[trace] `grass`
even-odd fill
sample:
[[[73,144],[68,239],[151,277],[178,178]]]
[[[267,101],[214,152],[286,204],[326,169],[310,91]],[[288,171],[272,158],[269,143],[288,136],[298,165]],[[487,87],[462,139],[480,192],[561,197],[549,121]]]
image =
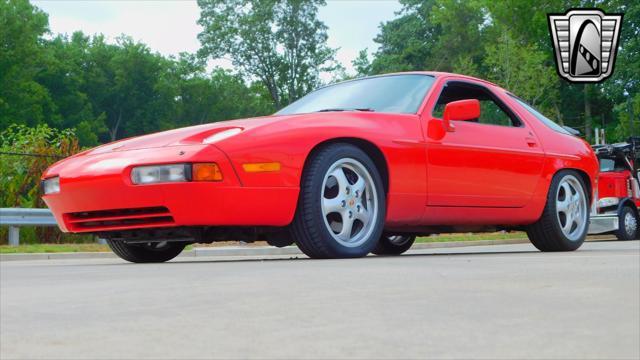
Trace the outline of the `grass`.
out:
[[[87,243],[85,244],[28,244],[16,246],[0,245],[0,254],[23,253],[52,253],[75,252],[110,252],[109,246],[93,243]],[[464,241],[492,240],[513,239],[525,239],[527,235],[523,232],[496,232],[494,233],[461,233],[436,235],[424,237],[420,237],[416,239],[416,243],[437,242]],[[185,250],[191,250],[193,246],[189,245]]]
[[[0,245],[0,253],[4,254],[17,253],[50,253],[73,252],[103,252],[110,251],[107,245],[95,244],[26,244],[17,246]]]
[[[436,235],[424,237],[419,237],[416,239],[416,243],[436,242],[465,241],[492,240],[515,239],[526,239],[527,237],[526,233],[518,231],[516,232],[505,232],[483,233],[460,233]]]

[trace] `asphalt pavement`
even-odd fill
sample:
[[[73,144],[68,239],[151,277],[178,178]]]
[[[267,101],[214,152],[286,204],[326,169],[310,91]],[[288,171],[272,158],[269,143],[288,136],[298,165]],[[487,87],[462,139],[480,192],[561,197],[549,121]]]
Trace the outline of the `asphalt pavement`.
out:
[[[586,243],[580,250],[570,253],[540,253],[528,244],[416,250],[399,257],[373,257],[345,260],[312,260],[287,256],[257,257],[182,258],[165,264],[129,264],[117,259],[96,259],[0,261],[0,358],[95,359],[130,358],[176,359],[187,358],[431,358],[640,359],[640,241],[604,241]]]

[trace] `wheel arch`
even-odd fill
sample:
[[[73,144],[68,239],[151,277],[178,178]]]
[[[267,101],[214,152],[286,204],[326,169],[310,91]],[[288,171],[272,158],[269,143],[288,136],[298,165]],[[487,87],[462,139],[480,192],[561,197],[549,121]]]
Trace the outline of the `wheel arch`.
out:
[[[629,197],[626,197],[621,199],[618,205],[617,212],[618,216],[619,215],[621,214],[624,207],[630,207],[634,212],[637,218],[638,217],[639,217],[638,209],[636,205],[633,200]]]
[[[388,194],[389,188],[389,170],[388,163],[381,149],[371,141],[360,138],[350,137],[339,137],[325,140],[315,145],[308,153],[305,159],[302,168],[302,172],[306,169],[309,159],[317,152],[321,149],[332,144],[343,143],[350,144],[360,149],[370,156],[376,167],[382,179],[385,194]]]
[[[554,177],[561,171],[566,170],[570,170],[576,172],[587,187],[587,195],[589,199],[589,203],[590,205],[593,200],[593,185],[589,176],[585,171],[579,168],[571,167],[566,167],[568,168],[563,168],[559,169],[554,173]]]

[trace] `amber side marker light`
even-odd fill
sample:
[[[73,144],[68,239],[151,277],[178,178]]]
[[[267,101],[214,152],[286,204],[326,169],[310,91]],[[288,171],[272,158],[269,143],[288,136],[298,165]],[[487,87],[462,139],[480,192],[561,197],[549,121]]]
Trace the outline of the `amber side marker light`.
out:
[[[274,172],[279,171],[281,167],[280,163],[276,162],[270,162],[266,163],[250,163],[244,164],[242,165],[245,172]]]
[[[221,171],[216,163],[194,163],[192,166],[192,181],[221,181],[223,178]]]

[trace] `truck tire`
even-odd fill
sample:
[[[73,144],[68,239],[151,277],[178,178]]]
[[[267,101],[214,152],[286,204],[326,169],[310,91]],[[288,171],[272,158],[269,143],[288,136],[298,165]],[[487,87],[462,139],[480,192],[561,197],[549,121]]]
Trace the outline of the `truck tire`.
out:
[[[618,218],[619,222],[619,228],[615,233],[616,237],[620,240],[633,240],[637,238],[638,232],[638,220],[635,211],[629,206],[624,206],[621,210]]]
[[[548,192],[547,201],[541,218],[535,223],[526,228],[527,235],[534,246],[541,251],[572,251],[579,248],[585,240],[587,234],[589,221],[589,200],[584,182],[579,174],[572,170],[561,170],[553,178]]]
[[[334,143],[323,148],[311,155],[302,175],[300,194],[295,216],[290,229],[298,247],[310,258],[352,258],[365,256],[374,249],[383,230],[386,208],[386,198],[381,177],[374,163],[366,153],[357,147],[347,143]]]

